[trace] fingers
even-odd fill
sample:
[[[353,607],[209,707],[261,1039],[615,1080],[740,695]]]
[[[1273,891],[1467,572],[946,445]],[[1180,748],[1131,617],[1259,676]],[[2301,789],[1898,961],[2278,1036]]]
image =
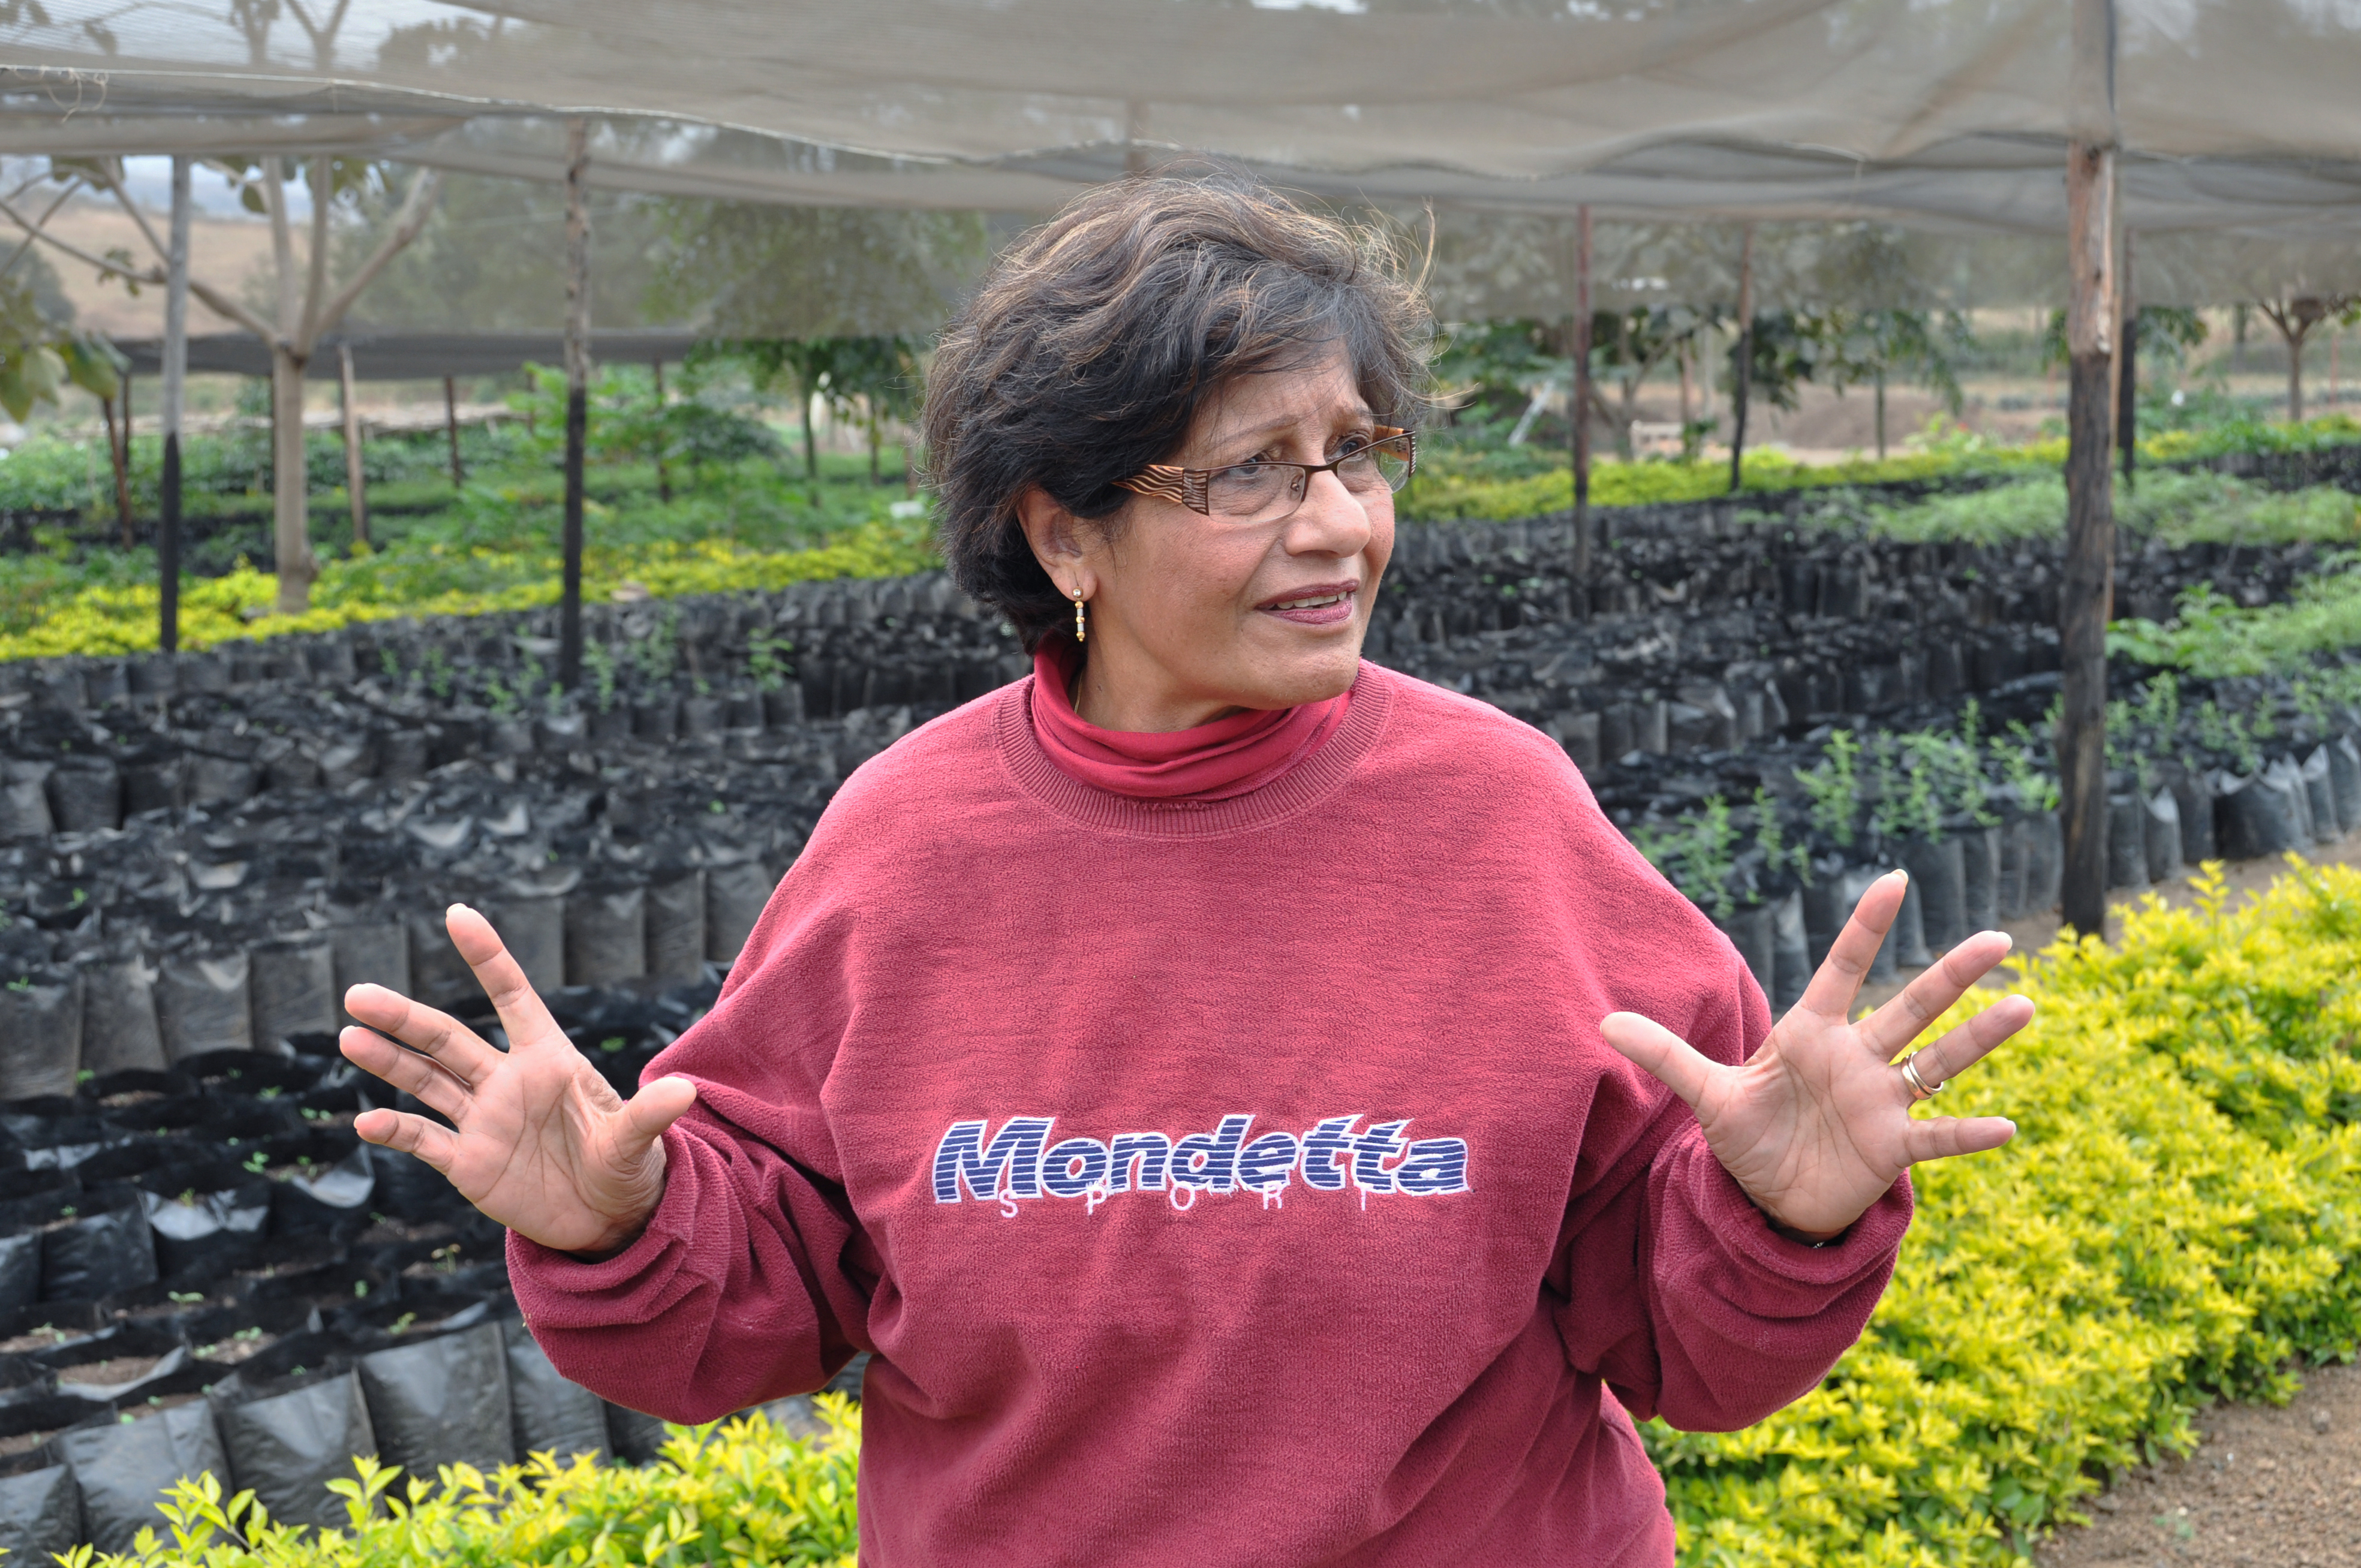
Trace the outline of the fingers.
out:
[[[1984,930],[1958,944],[1863,1022],[1860,1028],[1862,1040],[1883,1061],[1893,1058],[1960,999],[1961,995],[2007,956],[2014,943],[2004,933]]]
[[[643,1086],[622,1109],[618,1153],[631,1157],[642,1151],[697,1102],[697,1090],[691,1080],[668,1076]]]
[[[352,1027],[340,1032],[339,1045],[343,1054],[357,1065],[456,1123],[469,1100],[469,1089],[429,1057],[404,1048],[366,1029]]]
[[[413,1155],[447,1178],[456,1160],[459,1141],[452,1131],[417,1115],[379,1109],[363,1113],[353,1124],[356,1134],[367,1142]]]
[[[1987,1151],[2005,1145],[2015,1135],[2015,1124],[2004,1117],[1982,1117],[1974,1118],[1936,1118],[1912,1121],[1905,1138],[1905,1153],[1912,1164]]]
[[[1907,892],[1906,874],[1896,870],[1877,879],[1861,899],[1808,986],[1800,1005],[1838,1024],[1849,1023],[1850,1008]]]
[[[554,1039],[565,1044],[563,1033],[486,916],[464,904],[453,904],[446,912],[446,930],[457,950],[467,962],[500,1017],[512,1050],[544,1045]]]
[[[1620,1012],[1607,1015],[1600,1024],[1602,1036],[1616,1051],[1658,1078],[1693,1109],[1697,1108],[1718,1067],[1687,1043],[1653,1020],[1637,1014]]]
[[[500,1054],[450,1015],[416,1003],[381,985],[363,984],[349,988],[346,997],[346,1011],[360,1022],[433,1058],[463,1084],[478,1084],[498,1066]]]
[[[1946,1033],[1938,1041],[1916,1053],[1916,1071],[1928,1086],[1946,1080],[1979,1062],[1993,1049],[2029,1023],[2035,1012],[2033,1002],[2022,996],[2011,996]]]

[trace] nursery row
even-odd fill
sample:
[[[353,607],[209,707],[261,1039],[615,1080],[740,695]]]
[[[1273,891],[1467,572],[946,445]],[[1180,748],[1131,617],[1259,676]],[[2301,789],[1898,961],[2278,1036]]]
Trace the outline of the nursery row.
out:
[[[360,1144],[350,1122],[375,1102],[420,1108],[334,1057],[331,1036],[304,1034],[270,1051],[223,1050],[182,1057],[170,1069],[85,1073],[64,1092],[10,1100],[0,1113],[0,1546],[37,1558],[89,1539],[104,1551],[126,1551],[175,1480],[203,1472],[255,1492],[275,1518],[295,1523],[340,1524],[346,1516],[324,1485],[368,1454],[423,1476],[450,1463],[490,1470],[543,1451],[648,1460],[664,1439],[661,1422],[608,1405],[558,1376],[518,1322],[507,1289],[503,1232],[471,1211],[442,1177],[412,1157]],[[652,1056],[711,1003],[713,981],[657,994],[571,989],[552,993],[553,1012],[599,1072],[628,1092]],[[807,1401],[774,1412],[811,1429]]]
[[[386,624],[178,657],[8,665],[23,684],[0,698],[0,959],[11,969],[0,1012],[24,1047],[0,1065],[0,1097],[56,1091],[79,1071],[148,1067],[334,1027],[343,987],[372,979],[440,1001],[473,992],[441,934],[439,910],[459,897],[489,911],[538,987],[685,981],[733,955],[841,775],[924,718],[1024,669],[1006,635],[932,576],[596,609],[587,690],[557,694],[535,617]],[[1537,622],[1412,646],[1394,661],[1497,703],[1561,740],[1615,818],[1741,943],[1775,999],[1792,995],[1807,955],[1832,934],[1850,886],[1878,866],[1916,859],[1922,888],[1895,937],[1897,960],[1916,963],[1969,929],[2053,903],[2059,878],[2044,711],[2056,687],[2006,627],[1922,630],[1900,652],[1890,690],[1868,653],[1727,659],[1731,614]],[[2361,670],[2204,683],[2161,674],[2116,714],[2115,882],[2134,886],[2214,853],[2268,854],[2352,826],[2350,743]]]

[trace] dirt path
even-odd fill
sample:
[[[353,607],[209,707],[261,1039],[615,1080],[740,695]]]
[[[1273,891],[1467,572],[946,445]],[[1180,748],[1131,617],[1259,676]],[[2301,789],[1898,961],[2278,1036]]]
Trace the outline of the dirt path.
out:
[[[2134,1472],[2111,1491],[2084,1505],[2093,1525],[2062,1531],[2035,1552],[2037,1568],[2093,1568],[2103,1563],[2168,1568],[2361,1568],[2361,1366],[2334,1366],[2316,1370],[2290,1407],[2222,1406],[2200,1415],[2202,1445],[2188,1458]],[[2235,905],[2264,891],[2288,869],[2282,860],[2230,862],[2224,874]],[[2020,952],[2037,950],[2056,938],[2059,924],[2054,914],[2006,925]],[[2361,864],[2361,832],[2308,854],[2313,863]],[[2156,890],[2170,905],[2191,905],[2194,894],[2185,880]],[[2111,898],[2110,937],[2120,929],[2113,911],[2136,906],[2141,894],[2125,894]],[[1902,981],[1864,991],[1863,1003],[1872,1006],[1899,991]],[[2016,975],[2007,965],[1994,974],[1999,983],[2013,983]]]
[[[2159,1568],[2323,1568],[2361,1563],[2361,1368],[2345,1365],[2319,1369],[2290,1407],[2235,1406],[2208,1410],[2198,1420],[2203,1442],[2190,1458],[2135,1472],[2110,1492],[2085,1505],[2093,1525],[2063,1531],[2035,1552],[2037,1568],[2092,1568],[2101,1564],[2156,1564]]]

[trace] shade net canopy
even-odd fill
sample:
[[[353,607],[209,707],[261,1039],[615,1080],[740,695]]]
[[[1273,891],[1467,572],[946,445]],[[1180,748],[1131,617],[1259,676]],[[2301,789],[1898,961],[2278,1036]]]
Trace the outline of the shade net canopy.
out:
[[[25,0],[0,9],[0,152],[67,154],[335,148],[478,172],[555,177],[566,114],[598,117],[592,179],[636,190],[787,202],[1045,211],[1144,154],[1216,154],[1323,196],[1525,214],[1706,214],[1753,219],[1872,218],[1940,229],[2046,236],[2062,230],[2072,6],[2059,0],[1347,0],[1296,6],[1202,0],[780,0],[756,6],[723,0]],[[2361,5],[2355,0],[2117,0],[2114,77],[2125,222],[2142,232],[2201,229],[2341,238],[2361,225]]]

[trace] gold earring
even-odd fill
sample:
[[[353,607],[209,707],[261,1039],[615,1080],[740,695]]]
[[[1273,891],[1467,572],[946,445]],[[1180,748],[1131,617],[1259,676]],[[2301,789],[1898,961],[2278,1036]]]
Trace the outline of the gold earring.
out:
[[[1079,588],[1074,591],[1075,598],[1075,624],[1074,634],[1078,643],[1086,642],[1087,630],[1084,608],[1084,599],[1082,592]]]

